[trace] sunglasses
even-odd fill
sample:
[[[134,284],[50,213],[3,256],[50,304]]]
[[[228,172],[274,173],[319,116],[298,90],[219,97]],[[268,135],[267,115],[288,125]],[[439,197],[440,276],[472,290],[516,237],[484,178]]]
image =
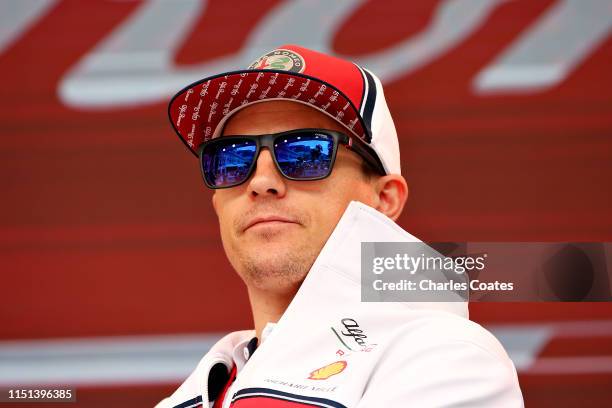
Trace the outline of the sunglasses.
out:
[[[250,178],[256,166],[256,162],[263,147],[267,147],[271,153],[275,164],[279,172],[286,178],[290,180],[305,181],[324,179],[330,175],[337,153],[338,145],[342,144],[359,154],[380,173],[384,174],[382,166],[375,156],[344,133],[323,129],[298,129],[279,133],[251,136],[224,136],[210,140],[200,145],[198,151],[203,178],[208,188],[217,189],[233,187],[241,184]]]

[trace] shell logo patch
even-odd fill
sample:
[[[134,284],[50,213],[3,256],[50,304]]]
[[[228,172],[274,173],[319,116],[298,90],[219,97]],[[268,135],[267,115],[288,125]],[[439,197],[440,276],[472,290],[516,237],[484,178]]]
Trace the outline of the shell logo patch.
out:
[[[347,362],[343,360],[340,360],[322,367],[311,372],[308,379],[317,380],[325,380],[329,378],[334,375],[341,373],[347,366]]]
[[[277,49],[262,56],[252,63],[247,69],[270,69],[281,70],[298,73],[304,72],[305,66],[305,62],[302,56],[293,51],[284,49]]]

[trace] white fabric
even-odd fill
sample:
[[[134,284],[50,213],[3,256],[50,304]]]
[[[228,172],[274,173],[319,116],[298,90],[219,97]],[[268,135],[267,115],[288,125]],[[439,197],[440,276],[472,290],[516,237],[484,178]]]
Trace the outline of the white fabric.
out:
[[[240,372],[250,357],[248,349],[248,344],[252,338],[247,338],[241,341],[233,347],[232,355],[233,363],[236,365],[238,374]]]
[[[254,337],[248,337],[236,344],[233,349],[232,353],[233,363],[236,365],[237,373],[241,373],[240,372],[250,357],[250,352],[248,348],[248,344]],[[262,331],[261,339],[259,341],[260,344],[264,342],[269,334],[275,328],[275,323],[268,322]]]
[[[462,302],[444,303],[368,303],[360,301],[360,250],[362,241],[394,242],[419,241],[382,214],[364,204],[352,202],[318,257],[297,294],[273,330],[241,370],[222,407],[229,407],[233,393],[248,388],[265,388],[303,396],[323,398],[351,408],[436,407],[523,407],[523,402],[515,368],[500,344],[488,331],[467,319],[467,304]],[[230,368],[232,351],[236,344],[253,336],[253,330],[230,333],[217,343],[203,358],[195,370],[173,395],[159,403],[158,408],[173,407],[199,395],[208,402],[206,385],[210,367],[221,360]],[[344,329],[340,321],[347,318],[356,321],[366,337],[367,348],[360,348],[347,336],[343,341],[354,351],[348,351],[331,328],[339,332]],[[313,371],[338,361],[347,362],[344,370],[326,379],[308,379]]]
[[[389,109],[386,102],[383,87],[378,77],[368,70],[365,70],[373,77],[376,88],[376,97],[371,125],[372,139],[370,145],[377,154],[388,174],[401,174],[401,164],[399,143],[396,129]]]

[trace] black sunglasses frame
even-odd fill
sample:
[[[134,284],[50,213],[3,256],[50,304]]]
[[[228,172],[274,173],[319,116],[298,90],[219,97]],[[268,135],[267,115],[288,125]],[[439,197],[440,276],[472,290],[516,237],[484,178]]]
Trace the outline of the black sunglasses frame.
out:
[[[197,151],[199,159],[201,173],[204,181],[207,187],[213,189],[221,189],[235,187],[244,183],[251,177],[262,149],[263,147],[267,147],[270,152],[276,167],[279,172],[284,178],[295,181],[314,181],[327,178],[332,172],[336,157],[339,144],[345,145],[349,149],[353,150],[358,154],[371,166],[378,172],[383,175],[385,174],[384,168],[377,157],[347,135],[341,132],[327,129],[309,128],[303,128],[273,134],[253,135],[232,135],[220,137],[206,141],[199,146]],[[333,141],[333,149],[328,172],[322,176],[303,178],[298,178],[290,177],[284,174],[277,160],[274,145],[277,139],[297,134],[302,134],[304,133],[321,134],[332,137]],[[233,141],[246,141],[244,140],[254,141],[256,148],[255,154],[252,162],[243,180],[237,183],[221,186],[217,186],[211,185],[208,181],[204,170],[203,151],[208,147],[221,143],[229,143]]]

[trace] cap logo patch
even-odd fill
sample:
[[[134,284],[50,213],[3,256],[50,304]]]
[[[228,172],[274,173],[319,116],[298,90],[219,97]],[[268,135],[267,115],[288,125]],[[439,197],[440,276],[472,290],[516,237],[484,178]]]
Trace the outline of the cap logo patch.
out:
[[[305,68],[305,62],[302,56],[290,50],[282,49],[277,49],[262,56],[253,62],[247,69],[267,69],[282,70],[297,73],[303,72]]]

